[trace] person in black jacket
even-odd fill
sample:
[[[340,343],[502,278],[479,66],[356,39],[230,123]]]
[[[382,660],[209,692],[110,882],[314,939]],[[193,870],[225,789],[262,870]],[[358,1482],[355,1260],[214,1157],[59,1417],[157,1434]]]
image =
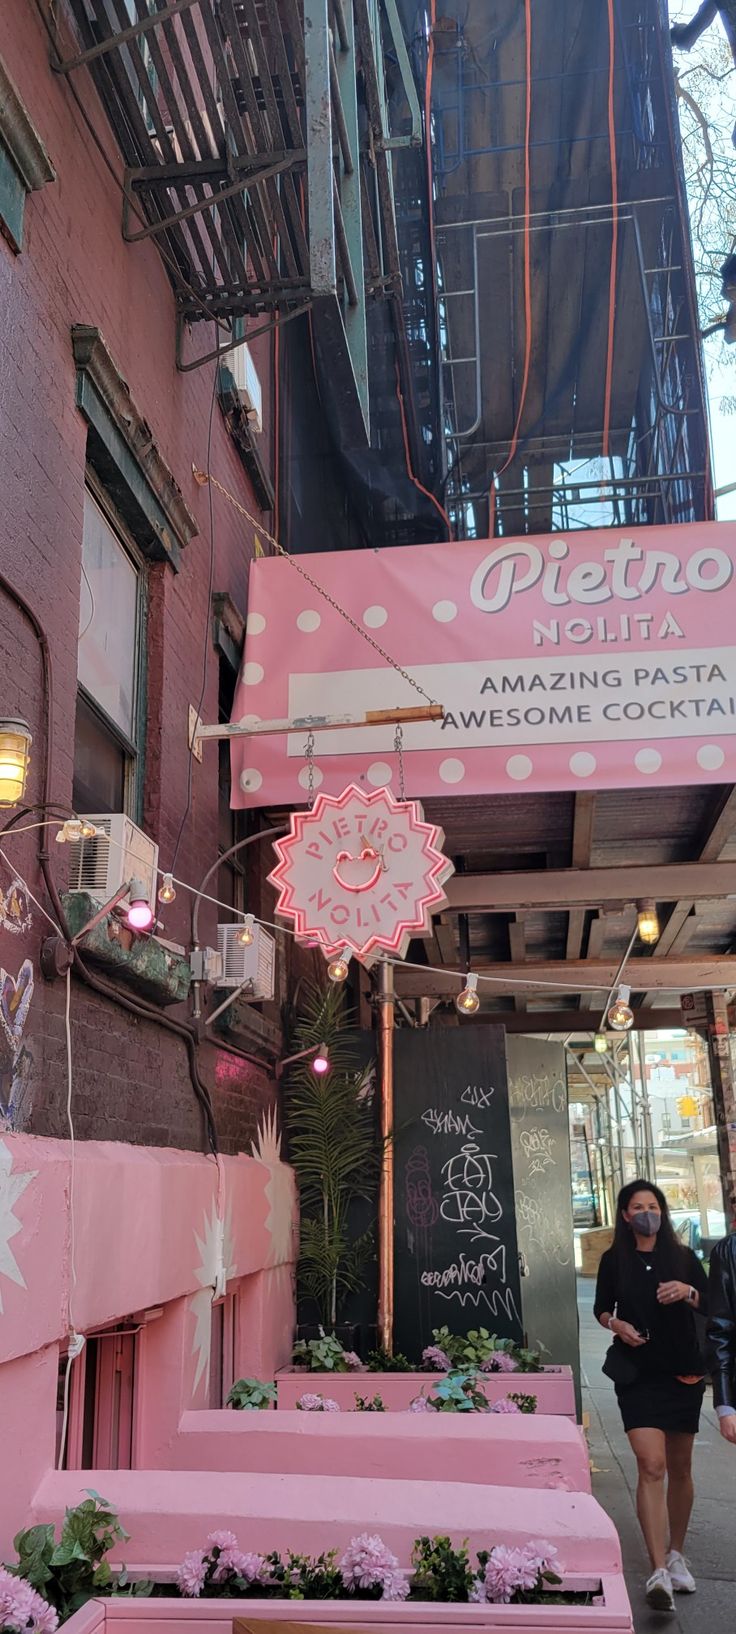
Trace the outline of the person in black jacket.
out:
[[[710,1261],[708,1338],[713,1385],[714,1403],[718,1416],[721,1435],[729,1442],[736,1445],[736,1235],[731,1235],[714,1248]]]
[[[706,1366],[698,1340],[694,1312],[705,1309],[708,1285],[700,1260],[676,1238],[663,1192],[648,1181],[636,1180],[623,1187],[618,1197],[614,1244],[601,1258],[594,1307],[596,1317],[614,1338],[605,1369],[613,1379],[624,1425],[638,1464],[637,1512],[653,1568],[646,1586],[647,1601],[655,1610],[674,1611],[673,1592],[693,1593],[696,1585],[682,1554],[693,1502],[692,1453],[704,1395]]]

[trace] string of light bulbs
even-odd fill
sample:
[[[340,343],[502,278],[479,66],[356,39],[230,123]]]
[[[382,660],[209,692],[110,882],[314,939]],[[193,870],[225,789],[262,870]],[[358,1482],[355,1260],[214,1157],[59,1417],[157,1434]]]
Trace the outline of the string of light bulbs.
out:
[[[263,916],[233,908],[232,904],[159,867],[157,873],[163,881],[157,892],[157,900],[167,905],[176,900],[177,887],[231,914],[236,912],[240,921],[237,938],[242,946],[252,946],[257,927],[291,937],[303,946],[324,952],[320,943],[289,926]],[[608,1020],[613,1030],[627,1031],[633,1023],[633,1014],[628,1003],[632,988],[619,980],[639,930],[636,926],[613,984],[553,979],[513,976],[513,987],[576,993],[608,993],[603,1020]],[[464,983],[454,1002],[460,1014],[473,1015],[480,1009],[479,987],[510,987],[511,979],[508,975],[469,971],[449,971],[446,966],[436,966],[382,954],[374,961],[399,969],[414,970],[422,974],[453,978]],[[5,837],[61,823],[56,839],[60,842],[103,836],[108,843],[123,847],[86,820],[76,817],[67,820],[53,819],[5,831]],[[326,953],[327,975],[338,985],[347,980],[353,953],[348,946]],[[58,933],[59,927],[35,897],[23,877],[0,847],[0,857],[37,907]],[[131,906],[146,905],[150,915],[147,926],[131,924],[128,909],[126,916],[131,927],[141,932],[152,927],[155,915],[145,892]],[[688,987],[691,992],[733,992],[733,982]],[[631,1015],[631,1021],[624,1015],[617,1028],[610,1015],[619,1005]],[[133,879],[128,885],[141,884]],[[643,904],[638,903],[639,916]]]

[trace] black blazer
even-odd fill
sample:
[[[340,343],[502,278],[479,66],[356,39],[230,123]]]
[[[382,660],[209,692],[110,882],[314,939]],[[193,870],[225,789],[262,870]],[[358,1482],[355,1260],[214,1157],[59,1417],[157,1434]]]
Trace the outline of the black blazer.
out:
[[[736,1412],[736,1235],[731,1235],[714,1248],[710,1260],[708,1341],[710,1370],[712,1374],[715,1407],[728,1406]]]

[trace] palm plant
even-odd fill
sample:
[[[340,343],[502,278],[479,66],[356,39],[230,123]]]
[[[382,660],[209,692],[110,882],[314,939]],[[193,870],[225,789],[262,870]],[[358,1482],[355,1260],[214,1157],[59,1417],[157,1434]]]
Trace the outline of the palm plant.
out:
[[[322,1325],[334,1329],[343,1300],[362,1285],[362,1269],[373,1248],[373,1226],[352,1239],[350,1229],[350,1207],[355,1198],[374,1199],[380,1170],[380,1150],[376,1139],[372,1103],[373,1066],[361,1067],[343,989],[330,985],[325,991],[314,985],[304,991],[291,1033],[294,1052],[325,1043],[331,1067],[322,1077],[314,1073],[309,1062],[296,1063],[285,1084],[285,1113],[290,1159],[298,1178],[300,1191],[301,1231],[298,1279],[300,1295],[314,1302]]]

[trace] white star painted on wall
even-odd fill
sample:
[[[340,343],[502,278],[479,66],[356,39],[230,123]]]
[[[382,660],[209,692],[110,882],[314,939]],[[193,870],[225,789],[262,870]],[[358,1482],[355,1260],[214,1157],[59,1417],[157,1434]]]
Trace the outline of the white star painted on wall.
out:
[[[295,1182],[293,1172],[281,1159],[281,1134],[278,1128],[277,1113],[275,1107],[263,1115],[256,1142],[251,1144],[253,1158],[270,1169],[266,1189],[266,1197],[269,1207],[266,1225],[271,1241],[267,1264],[273,1267],[293,1259],[293,1238],[295,1227]]]
[[[27,1171],[23,1173],[12,1174],[12,1154],[5,1142],[0,1141],[0,1315],[3,1315],[2,1280],[3,1276],[25,1290],[27,1285],[10,1245],[11,1241],[21,1230],[21,1223],[13,1212],[14,1206],[32,1180],[37,1177],[37,1171]]]
[[[201,1262],[195,1270],[196,1279],[202,1289],[190,1299],[190,1308],[195,1318],[195,1329],[191,1353],[197,1357],[193,1389],[195,1394],[202,1379],[209,1371],[211,1344],[211,1311],[218,1278],[226,1282],[236,1275],[237,1267],[232,1261],[233,1249],[230,1209],[226,1209],[224,1217],[218,1215],[215,1201],[205,1213],[201,1238],[195,1231],[195,1239]]]

